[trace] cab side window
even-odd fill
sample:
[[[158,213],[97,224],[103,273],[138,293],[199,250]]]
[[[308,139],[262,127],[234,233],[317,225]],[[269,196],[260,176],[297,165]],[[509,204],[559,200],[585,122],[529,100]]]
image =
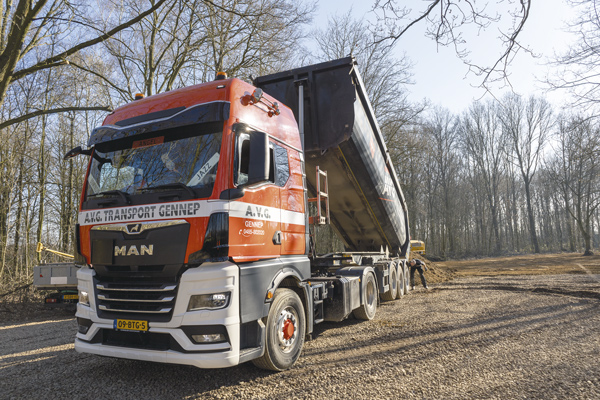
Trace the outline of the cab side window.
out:
[[[250,142],[248,138],[244,138],[240,137],[238,143],[238,151],[236,152],[236,156],[237,160],[236,164],[240,166],[236,169],[236,174],[235,179],[237,185],[243,185],[248,181],[249,165]]]
[[[288,154],[285,148],[275,143],[271,142],[269,145],[269,182],[273,183],[278,186],[284,187],[290,176],[289,167]],[[235,163],[237,166],[234,173],[235,184],[239,186],[244,184],[248,181],[248,177],[250,161],[250,134],[244,133],[238,136],[238,140],[236,146]]]

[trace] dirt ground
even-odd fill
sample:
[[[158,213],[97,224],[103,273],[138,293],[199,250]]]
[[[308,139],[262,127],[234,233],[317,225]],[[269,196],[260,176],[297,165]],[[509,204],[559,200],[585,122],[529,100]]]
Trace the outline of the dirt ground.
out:
[[[532,254],[503,257],[473,259],[432,263],[435,267],[457,277],[478,276],[521,275],[544,275],[567,274],[600,274],[600,255],[584,256],[580,253],[552,253],[550,254]]]
[[[415,291],[399,300],[381,303],[374,320],[360,321],[350,318],[339,323],[327,322],[316,327],[312,339],[305,343],[302,356],[291,370],[278,373],[260,370],[249,363],[222,370],[203,370],[193,367],[103,357],[77,353],[73,344],[77,326],[72,310],[28,304],[0,302],[0,394],[7,399],[104,398],[245,399],[484,399],[600,399],[600,273],[600,258],[565,253],[442,262],[426,262],[429,270],[425,273],[432,289],[425,290],[418,285]]]

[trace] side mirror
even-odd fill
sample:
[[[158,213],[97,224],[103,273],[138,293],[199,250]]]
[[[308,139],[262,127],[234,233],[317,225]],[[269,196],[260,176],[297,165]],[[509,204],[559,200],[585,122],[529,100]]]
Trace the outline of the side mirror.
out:
[[[89,149],[83,150],[81,146],[77,146],[66,153],[63,159],[64,160],[66,160],[74,157],[81,154],[87,155],[91,155],[91,149]]]
[[[248,180],[246,185],[255,184],[268,181],[269,179],[269,172],[270,163],[269,156],[268,137],[266,133],[262,132],[253,132],[250,136],[249,163]]]

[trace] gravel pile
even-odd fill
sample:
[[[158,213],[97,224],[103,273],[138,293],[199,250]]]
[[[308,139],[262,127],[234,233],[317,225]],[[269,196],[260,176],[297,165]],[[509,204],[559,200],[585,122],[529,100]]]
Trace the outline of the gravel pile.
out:
[[[273,373],[256,369],[250,364],[222,370],[204,370],[188,367],[122,360],[76,354],[72,345],[76,324],[72,316],[19,323],[0,321],[0,392],[3,398],[159,398],[226,399],[409,399],[413,398],[450,399],[599,399],[600,392],[600,275],[548,275],[525,277],[482,277],[462,278],[433,286],[433,291],[417,290],[398,301],[381,304],[374,321],[362,322],[354,320],[319,325],[313,339],[307,342],[299,362],[289,371]]]

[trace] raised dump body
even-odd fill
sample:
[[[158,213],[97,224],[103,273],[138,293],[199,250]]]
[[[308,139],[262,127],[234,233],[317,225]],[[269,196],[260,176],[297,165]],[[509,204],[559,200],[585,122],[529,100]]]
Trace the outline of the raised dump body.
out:
[[[379,251],[382,246],[404,258],[409,246],[409,238],[407,212],[404,197],[371,105],[366,94],[364,85],[352,57],[341,59],[256,78],[254,84],[292,109],[304,135],[304,148],[306,156],[306,174],[309,185],[314,194],[316,186],[316,167],[327,171],[330,197],[330,211],[332,224],[343,240],[348,251]],[[303,96],[304,110],[299,112],[299,95]]]

